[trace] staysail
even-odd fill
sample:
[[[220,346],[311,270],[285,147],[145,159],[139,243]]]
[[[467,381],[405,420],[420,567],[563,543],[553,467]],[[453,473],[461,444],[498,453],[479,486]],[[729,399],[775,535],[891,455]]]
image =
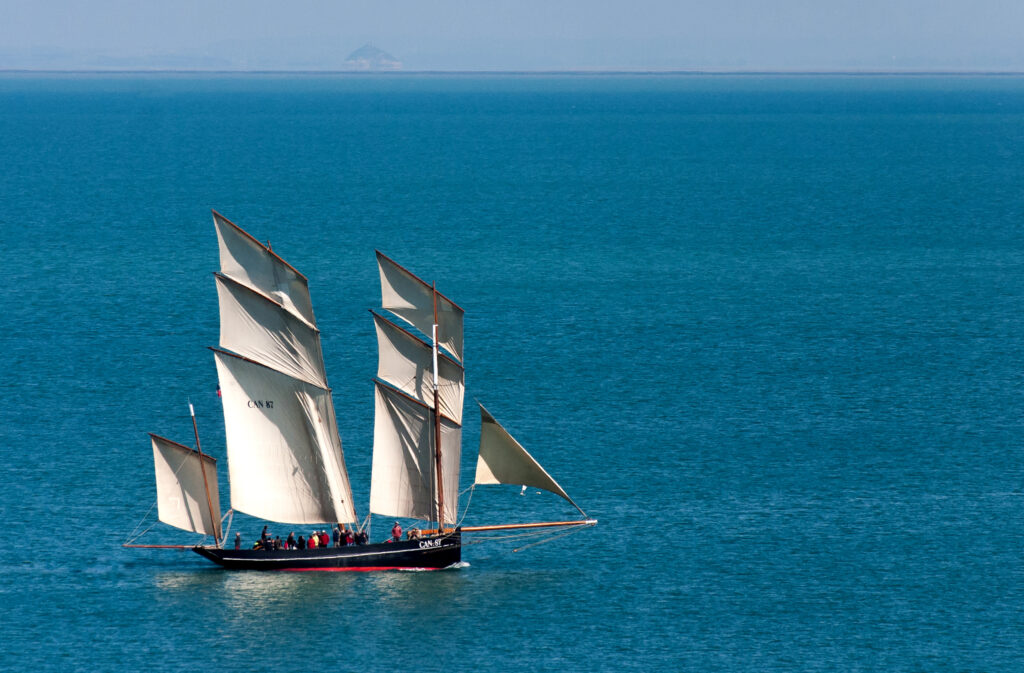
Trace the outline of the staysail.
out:
[[[585,516],[585,514],[567,494],[532,456],[506,431],[480,403],[481,417],[480,447],[475,479],[475,484],[510,484],[530,486],[553,492],[565,499]]]
[[[463,347],[463,311],[433,288],[382,254],[377,252],[384,308],[411,325],[422,334],[433,338],[436,323],[436,344],[448,352],[439,352],[434,358],[434,346],[374,312],[379,354],[376,388],[374,446],[370,505],[371,513],[431,520],[438,515],[439,502],[443,502],[442,521],[453,522],[457,517],[462,411],[464,395],[464,373],[461,363]],[[437,377],[437,396],[435,409],[434,381],[435,365]],[[438,435],[440,439],[440,481],[438,477]],[[443,489],[439,499],[439,480]]]
[[[221,268],[217,278],[221,326],[220,346],[229,352],[214,349],[224,408],[232,508],[271,521],[292,523],[353,522],[357,521],[335,416],[306,278],[263,244],[214,211],[220,251]]]
[[[221,536],[220,506],[217,484],[216,460],[209,456],[200,454],[194,449],[154,434],[150,434],[153,450],[157,489],[158,517],[160,521],[184,530],[212,536],[218,540]],[[207,486],[209,490],[209,501],[207,497]]]

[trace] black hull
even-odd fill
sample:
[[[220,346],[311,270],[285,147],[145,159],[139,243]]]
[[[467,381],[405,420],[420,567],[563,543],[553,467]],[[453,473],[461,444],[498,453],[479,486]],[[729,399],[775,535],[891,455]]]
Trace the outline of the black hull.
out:
[[[298,550],[240,550],[198,546],[192,550],[227,569],[250,570],[319,571],[370,571],[418,569],[435,570],[451,566],[461,561],[461,533],[455,532],[445,536],[418,540],[405,540],[393,543],[384,543]]]

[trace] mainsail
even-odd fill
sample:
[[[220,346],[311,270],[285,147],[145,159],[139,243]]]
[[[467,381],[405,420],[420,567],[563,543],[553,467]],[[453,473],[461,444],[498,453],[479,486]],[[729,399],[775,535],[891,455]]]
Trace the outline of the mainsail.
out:
[[[585,516],[585,514],[567,494],[544,469],[496,420],[480,403],[481,417],[481,426],[480,447],[475,479],[475,484],[510,484],[530,486],[550,491],[564,498]]]
[[[462,411],[464,395],[464,375],[461,363],[463,347],[463,310],[433,288],[379,252],[377,256],[382,286],[382,306],[426,335],[436,338],[436,344],[448,352],[435,354],[433,345],[382,316],[374,314],[379,354],[376,388],[374,444],[370,504],[372,513],[429,520],[437,518],[440,502],[444,502],[440,517],[444,522],[455,522],[457,514]],[[435,373],[437,386],[436,407],[434,391]]]
[[[219,240],[221,268],[217,278],[221,325],[220,346],[232,352],[214,350],[223,399],[232,508],[267,520],[292,523],[353,522],[357,521],[336,422],[306,278],[268,248],[215,211],[214,218]]]
[[[220,509],[215,459],[186,446],[154,434],[150,434],[153,449],[157,491],[158,517],[160,521],[184,530],[212,536],[218,540],[221,536]],[[209,501],[207,497],[207,487],[209,487]]]

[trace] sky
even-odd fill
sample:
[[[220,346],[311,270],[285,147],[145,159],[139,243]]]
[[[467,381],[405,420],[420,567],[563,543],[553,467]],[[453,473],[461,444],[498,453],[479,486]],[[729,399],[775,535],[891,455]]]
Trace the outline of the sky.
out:
[[[1024,71],[1024,0],[631,0],[380,0],[373,2],[310,0],[177,0],[173,2],[144,0],[0,0],[0,69],[153,70],[338,70],[351,52],[368,42],[396,57],[405,70],[975,70]]]

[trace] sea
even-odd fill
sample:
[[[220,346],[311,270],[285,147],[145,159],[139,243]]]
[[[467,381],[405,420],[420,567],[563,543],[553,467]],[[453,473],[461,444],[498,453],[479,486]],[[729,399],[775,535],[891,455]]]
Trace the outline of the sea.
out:
[[[1010,76],[598,74],[6,74],[0,75],[0,250],[8,281],[0,303],[0,669],[7,671],[341,670],[497,671],[1020,671],[1024,648],[1024,77]],[[122,543],[194,544],[198,537],[157,522],[150,431],[192,445],[191,402],[204,451],[219,459],[223,509],[229,507],[224,431],[211,346],[219,339],[215,284],[218,255],[211,208],[239,224],[308,276],[358,515],[368,514],[376,347],[370,313],[380,302],[375,249],[417,273],[465,309],[466,406],[461,481],[464,525],[577,518],[579,513],[558,496],[532,489],[473,485],[482,402],[599,525],[566,535],[468,534],[461,567],[439,572],[271,573],[224,571],[189,551],[123,548]],[[251,543],[265,523],[236,512],[230,529]],[[371,540],[387,538],[391,520],[372,518]],[[306,527],[271,523],[272,534],[307,533]]]

